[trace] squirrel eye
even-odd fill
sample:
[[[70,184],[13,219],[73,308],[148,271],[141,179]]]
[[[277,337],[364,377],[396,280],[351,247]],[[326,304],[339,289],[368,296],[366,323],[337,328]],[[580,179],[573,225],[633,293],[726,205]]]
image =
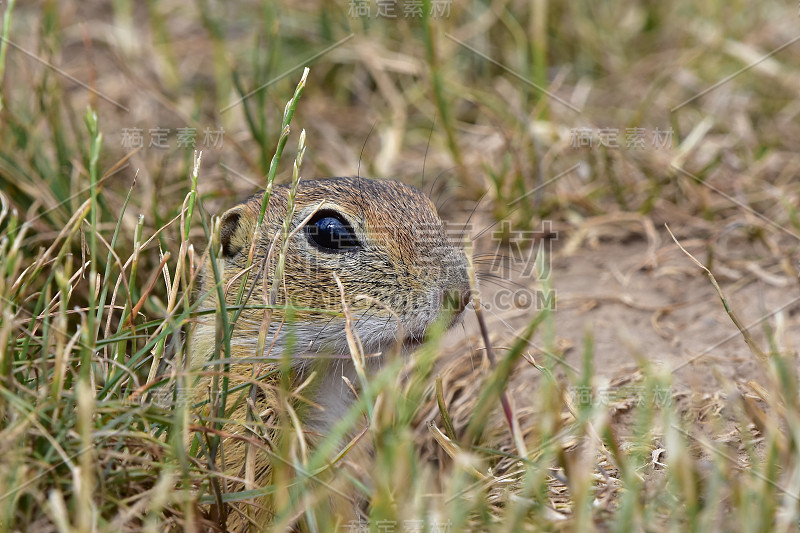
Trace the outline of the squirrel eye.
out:
[[[324,251],[329,252],[339,252],[352,251],[360,245],[353,230],[347,221],[338,213],[334,211],[322,211],[317,213],[307,224],[305,229],[308,240],[313,244]]]

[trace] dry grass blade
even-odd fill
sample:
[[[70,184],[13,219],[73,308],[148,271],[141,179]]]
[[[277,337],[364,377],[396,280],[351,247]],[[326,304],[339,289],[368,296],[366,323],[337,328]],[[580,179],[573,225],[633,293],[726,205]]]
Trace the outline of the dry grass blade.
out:
[[[731,320],[740,332],[751,351],[763,365],[767,360],[767,356],[760,348],[748,330],[742,324],[729,304],[711,271],[693,256],[682,246],[666,224],[666,228],[676,245],[698,266],[706,272],[726,311]]]

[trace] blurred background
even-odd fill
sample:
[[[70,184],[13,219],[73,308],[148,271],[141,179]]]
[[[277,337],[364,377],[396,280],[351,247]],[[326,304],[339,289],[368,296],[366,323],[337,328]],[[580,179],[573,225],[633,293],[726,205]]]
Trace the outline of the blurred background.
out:
[[[718,198],[672,164],[732,194],[734,180],[747,187],[762,182],[761,197],[747,201],[761,211],[790,208],[793,191],[785,189],[798,147],[796,87],[798,58],[796,6],[775,2],[724,4],[717,2],[487,2],[342,0],[337,2],[90,2],[19,2],[6,23],[0,180],[18,210],[48,211],[39,222],[42,231],[62,226],[75,203],[60,203],[87,185],[83,159],[89,142],[81,118],[88,104],[96,110],[104,137],[100,163],[104,170],[136,151],[109,179],[104,194],[111,215],[138,170],[137,191],[132,200],[154,229],[177,211],[188,188],[192,150],[203,149],[200,189],[214,212],[262,186],[277,140],[284,106],[307,65],[311,70],[278,177],[285,182],[300,129],[306,129],[308,149],[302,174],[308,177],[356,174],[396,178],[422,187],[449,198],[465,209],[486,192],[481,209],[503,219],[516,198],[514,224],[529,224],[533,216],[571,219],[620,210],[645,213],[678,208],[690,215],[719,216]],[[137,212],[131,208],[127,225],[132,228]],[[792,217],[774,213],[782,224]]]

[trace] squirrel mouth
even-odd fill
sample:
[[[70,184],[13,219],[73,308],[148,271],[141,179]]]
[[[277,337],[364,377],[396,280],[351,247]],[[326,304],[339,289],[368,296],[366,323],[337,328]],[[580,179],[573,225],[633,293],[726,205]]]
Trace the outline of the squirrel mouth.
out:
[[[437,320],[447,320],[443,333],[457,325],[463,320],[471,293],[467,290],[451,291],[440,293],[437,297],[441,299],[440,307],[436,311],[430,310],[424,310],[418,313],[418,316],[409,323],[401,324],[390,335],[392,340],[385,338],[384,342],[392,342],[399,343],[403,352],[410,352],[421,346],[427,339],[429,331]]]
[[[408,351],[415,350],[425,342],[425,337],[424,333],[419,335],[415,335],[407,336],[403,339],[402,343],[402,347],[404,351]]]
[[[425,342],[430,324],[426,325],[426,326],[409,331],[406,331],[403,337],[402,346],[404,350],[412,350],[417,348]],[[460,323],[463,319],[466,309],[462,308],[451,315],[450,319],[445,329],[445,332]]]

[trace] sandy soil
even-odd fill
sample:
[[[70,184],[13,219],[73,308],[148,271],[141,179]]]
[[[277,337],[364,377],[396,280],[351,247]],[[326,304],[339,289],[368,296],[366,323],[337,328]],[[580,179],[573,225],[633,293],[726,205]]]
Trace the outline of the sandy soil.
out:
[[[758,387],[766,388],[766,369],[748,347],[724,307],[708,276],[673,241],[662,224],[638,232],[612,225],[612,230],[590,234],[554,232],[559,238],[541,242],[520,252],[509,246],[498,247],[488,238],[476,242],[479,254],[515,257],[504,269],[482,264],[477,270],[484,272],[481,290],[493,346],[499,358],[537,311],[543,299],[527,296],[545,287],[530,271],[531,251],[545,245],[551,254],[549,282],[556,294],[555,339],[549,344],[561,353],[553,371],[577,403],[581,392],[570,386],[581,373],[583,345],[587,335],[594,337],[594,401],[611,406],[615,429],[622,438],[631,431],[632,407],[645,400],[677,402],[681,414],[701,423],[709,412],[721,413],[735,390],[756,400]],[[780,256],[740,235],[693,238],[672,224],[680,242],[703,264],[710,262],[716,278],[734,313],[750,332],[762,351],[769,351],[764,327],[769,327],[782,351],[797,345],[800,334],[800,293],[790,265]],[[466,378],[487,365],[474,313],[468,313],[463,326],[450,332],[447,341],[453,350],[442,368]],[[508,389],[522,418],[537,413],[535,390],[544,377],[533,365],[520,361]],[[641,369],[645,365],[664,377],[670,385],[655,398],[644,398]],[[525,357],[540,363],[555,355],[545,349],[546,328],[539,328]],[[470,410],[456,401],[453,406],[456,418],[467,418]],[[492,271],[502,279],[495,281],[485,274]],[[517,295],[520,306],[507,305]],[[459,383],[459,377],[451,376],[451,383]],[[472,349],[472,361],[464,355]],[[502,431],[502,419],[496,429]]]

